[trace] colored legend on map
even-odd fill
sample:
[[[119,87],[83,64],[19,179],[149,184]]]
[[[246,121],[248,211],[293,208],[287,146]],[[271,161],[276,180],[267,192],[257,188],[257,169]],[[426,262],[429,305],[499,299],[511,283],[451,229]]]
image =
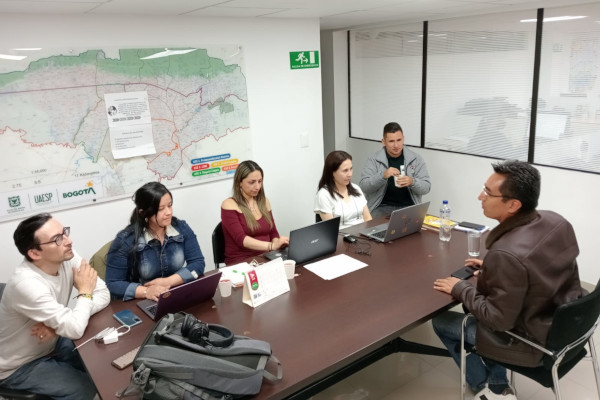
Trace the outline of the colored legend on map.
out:
[[[222,170],[228,172],[235,171],[237,168],[239,164],[235,164],[233,165],[229,165],[222,167]]]
[[[191,169],[193,171],[197,171],[209,168],[210,165],[208,163],[204,163],[202,164],[197,164],[192,166]]]
[[[212,174],[217,173],[220,171],[220,168],[210,168],[212,169],[207,169],[199,171],[196,171],[192,173],[192,176],[201,176],[208,175]]]
[[[198,164],[210,162],[214,161],[225,160],[230,158],[232,154],[226,153],[224,154],[211,156],[207,157],[192,159],[191,162],[193,164]]]
[[[210,165],[213,167],[220,167],[227,166],[233,164],[238,164],[238,159],[230,159],[228,160],[214,162]]]

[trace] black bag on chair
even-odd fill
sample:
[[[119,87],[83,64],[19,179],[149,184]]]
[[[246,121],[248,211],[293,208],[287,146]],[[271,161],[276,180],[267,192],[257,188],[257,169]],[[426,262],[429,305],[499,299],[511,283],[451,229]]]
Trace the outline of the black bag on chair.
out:
[[[116,395],[120,398],[132,396],[153,400],[200,399],[204,400],[223,399],[234,399],[257,394],[260,390],[264,378],[272,382],[276,382],[282,379],[282,367],[278,360],[272,355],[269,343],[243,336],[233,335],[231,331],[220,325],[207,324],[196,319],[193,315],[181,312],[176,314],[169,314],[160,319],[144,341],[133,362],[134,371],[129,386]],[[270,359],[277,365],[276,376],[264,369]]]

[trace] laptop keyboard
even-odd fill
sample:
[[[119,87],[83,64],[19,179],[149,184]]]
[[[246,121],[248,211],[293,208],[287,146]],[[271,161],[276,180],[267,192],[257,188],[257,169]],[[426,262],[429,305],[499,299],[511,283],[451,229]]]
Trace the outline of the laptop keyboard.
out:
[[[382,239],[384,239],[384,238],[386,234],[387,230],[383,230],[385,231],[381,231],[373,233],[372,236]]]
[[[156,315],[157,305],[159,304],[154,304],[149,306],[145,309],[152,315]]]

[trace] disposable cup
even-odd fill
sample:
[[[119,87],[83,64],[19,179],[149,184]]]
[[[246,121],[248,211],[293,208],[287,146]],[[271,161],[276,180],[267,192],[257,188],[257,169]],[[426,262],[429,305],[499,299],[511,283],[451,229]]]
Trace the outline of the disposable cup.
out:
[[[476,230],[470,230],[467,235],[468,243],[468,253],[470,257],[478,257],[480,254],[481,232]]]
[[[283,264],[284,264],[285,271],[287,279],[294,279],[295,273],[295,268],[296,262],[293,260],[285,260]]]
[[[227,279],[226,279],[219,281],[219,290],[222,298],[223,297],[228,297],[231,295],[232,287],[231,281]]]

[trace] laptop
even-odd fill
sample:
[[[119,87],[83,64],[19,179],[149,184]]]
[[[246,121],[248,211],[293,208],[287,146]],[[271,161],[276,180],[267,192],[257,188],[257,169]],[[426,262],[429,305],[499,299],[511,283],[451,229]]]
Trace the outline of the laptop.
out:
[[[335,252],[337,247],[338,235],[339,231],[340,217],[336,217],[329,220],[319,222],[290,232],[290,241],[289,246],[283,249],[271,251],[263,255],[270,260],[280,257],[285,260],[286,259],[295,260],[297,264],[302,264],[315,259]]]
[[[411,234],[420,231],[430,203],[426,202],[416,205],[410,206],[393,211],[390,217],[389,222],[359,231],[361,234],[379,242],[388,242]]]
[[[143,300],[137,303],[138,307],[154,320],[156,320],[169,313],[175,313],[184,310],[205,300],[212,298],[215,293],[222,273],[217,271],[212,271],[197,278],[197,279],[172,288],[159,296],[158,302],[148,299]]]

